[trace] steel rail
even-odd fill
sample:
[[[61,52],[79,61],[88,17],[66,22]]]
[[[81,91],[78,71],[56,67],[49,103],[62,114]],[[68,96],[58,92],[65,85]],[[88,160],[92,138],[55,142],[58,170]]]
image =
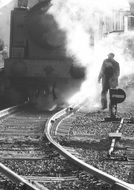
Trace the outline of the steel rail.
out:
[[[24,102],[26,103],[22,104],[11,107],[1,110],[0,111],[0,118],[4,117],[17,111],[21,108],[27,105],[27,102]]]
[[[37,188],[39,187],[36,187],[40,185],[38,183],[34,185],[34,181],[33,184],[31,183],[27,180],[22,177],[14,172],[3,164],[1,162],[0,164],[0,173],[4,174],[5,176],[15,183],[19,185],[20,183],[24,188],[26,190],[38,190],[42,189],[44,190],[48,190],[47,188],[43,187],[39,188],[41,187]],[[0,118],[2,118],[17,111],[22,107],[26,105],[24,104],[22,105],[20,105],[5,109],[0,111]]]
[[[46,136],[48,139],[57,150],[64,156],[73,162],[78,165],[83,169],[89,173],[108,183],[112,185],[114,189],[115,190],[134,190],[134,185],[132,184],[127,183],[111,175],[96,168],[91,165],[90,165],[79,159],[73,155],[59,144],[59,143],[55,141],[51,135],[51,130],[53,130],[54,126],[54,122],[62,116],[62,120],[64,115],[64,117],[68,117],[69,111],[68,113],[68,108],[60,111],[54,115],[48,120],[46,124],[45,131]],[[72,115],[72,112],[71,113]],[[60,123],[60,120],[59,121]]]
[[[14,182],[19,185],[20,183],[24,185],[25,188],[23,189],[28,190],[38,190],[40,189],[30,183],[25,179],[14,172],[7,167],[1,163],[0,164],[0,172],[6,176],[7,177]],[[46,189],[44,186],[44,190],[47,190],[49,189]]]

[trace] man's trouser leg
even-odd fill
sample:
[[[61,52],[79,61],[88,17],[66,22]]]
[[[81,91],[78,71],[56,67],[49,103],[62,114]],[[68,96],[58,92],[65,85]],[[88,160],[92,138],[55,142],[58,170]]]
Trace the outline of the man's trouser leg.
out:
[[[102,88],[101,97],[101,103],[102,109],[106,109],[107,107],[107,95],[108,89]]]

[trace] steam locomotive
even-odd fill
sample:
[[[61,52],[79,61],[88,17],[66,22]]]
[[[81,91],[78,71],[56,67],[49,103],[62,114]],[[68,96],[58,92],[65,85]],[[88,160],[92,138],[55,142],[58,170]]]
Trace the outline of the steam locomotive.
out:
[[[13,105],[24,102],[24,101],[28,101],[36,107],[38,108],[49,109],[55,105],[65,102],[67,98],[71,96],[74,92],[78,90],[85,76],[85,68],[75,66],[73,59],[71,57],[67,57],[66,52],[65,46],[66,40],[66,36],[65,32],[60,30],[57,23],[52,15],[48,14],[48,11],[52,5],[50,0],[46,0],[38,3],[29,9],[25,7],[20,7],[14,8],[11,13],[10,40],[9,57],[5,59],[4,66],[4,70],[0,74],[0,94],[2,102],[4,102],[9,105]]]

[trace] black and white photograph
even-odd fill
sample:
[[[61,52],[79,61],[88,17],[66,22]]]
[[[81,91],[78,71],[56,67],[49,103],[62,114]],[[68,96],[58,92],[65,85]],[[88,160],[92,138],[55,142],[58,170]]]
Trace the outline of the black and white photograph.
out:
[[[134,0],[0,0],[0,190],[134,190]]]

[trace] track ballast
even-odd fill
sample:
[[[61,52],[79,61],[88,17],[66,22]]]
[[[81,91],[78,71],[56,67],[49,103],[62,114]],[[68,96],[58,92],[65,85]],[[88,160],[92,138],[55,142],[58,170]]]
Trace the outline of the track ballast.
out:
[[[56,113],[40,113],[28,108],[24,108],[13,114],[1,118],[1,126],[0,147],[1,163],[8,167],[23,179],[23,180],[12,177],[11,173],[8,175],[3,169],[1,164],[1,187],[9,189],[14,186],[19,189],[29,187],[25,185],[25,181],[31,185],[36,189],[48,188],[49,189],[86,189],[105,189],[109,190],[114,189],[128,189],[133,190],[134,188],[124,177],[124,171],[129,172],[129,179],[133,176],[132,161],[126,159],[122,160],[125,151],[129,156],[131,147],[133,141],[132,141],[129,130],[129,141],[127,136],[122,136],[119,142],[115,143],[114,151],[109,158],[108,152],[111,142],[109,138],[109,132],[115,132],[118,128],[120,123],[107,123],[101,122],[103,118],[108,113],[104,112],[98,112],[84,113],[75,108],[67,108]],[[126,126],[130,125],[129,129],[133,126],[125,123],[121,130],[122,134],[126,134]],[[120,178],[113,169],[114,164],[118,174],[118,169],[121,168]],[[124,145],[128,147],[126,150],[118,148]],[[110,166],[111,171],[107,171]],[[124,117],[123,112],[120,116]],[[44,136],[44,129],[46,134]],[[47,135],[49,142],[46,138]],[[59,153],[63,155],[62,157]],[[105,164],[105,169],[103,168]],[[133,134],[132,129],[131,132]]]
[[[99,180],[94,180],[96,181],[92,182],[97,184],[97,186],[93,188],[104,189],[104,188],[109,189],[134,189],[134,185],[127,183],[126,179],[124,178],[125,174],[127,175],[131,173],[131,168],[127,168],[128,161],[126,157],[124,160],[124,156],[121,157],[121,161],[119,157],[109,157],[109,150],[111,142],[109,135],[110,132],[114,132],[120,127],[119,123],[106,123],[102,122],[103,117],[104,117],[109,113],[103,112],[97,111],[99,112],[94,112],[87,114],[79,112],[75,109],[68,110],[69,108],[62,111],[51,118],[47,124],[48,124],[47,136],[54,146],[58,148],[62,154],[70,159],[74,162],[78,164],[78,165],[89,173],[106,182],[110,184],[110,186],[108,186]],[[86,183],[86,188],[91,188],[90,180],[92,179],[91,175],[84,174],[85,178],[87,178]],[[85,125],[81,125],[82,121]],[[126,177],[130,178],[130,174],[129,176]],[[74,126],[72,126],[74,122]],[[52,133],[51,131],[52,128]],[[88,149],[87,147],[88,144]],[[117,168],[117,173],[116,171]]]

